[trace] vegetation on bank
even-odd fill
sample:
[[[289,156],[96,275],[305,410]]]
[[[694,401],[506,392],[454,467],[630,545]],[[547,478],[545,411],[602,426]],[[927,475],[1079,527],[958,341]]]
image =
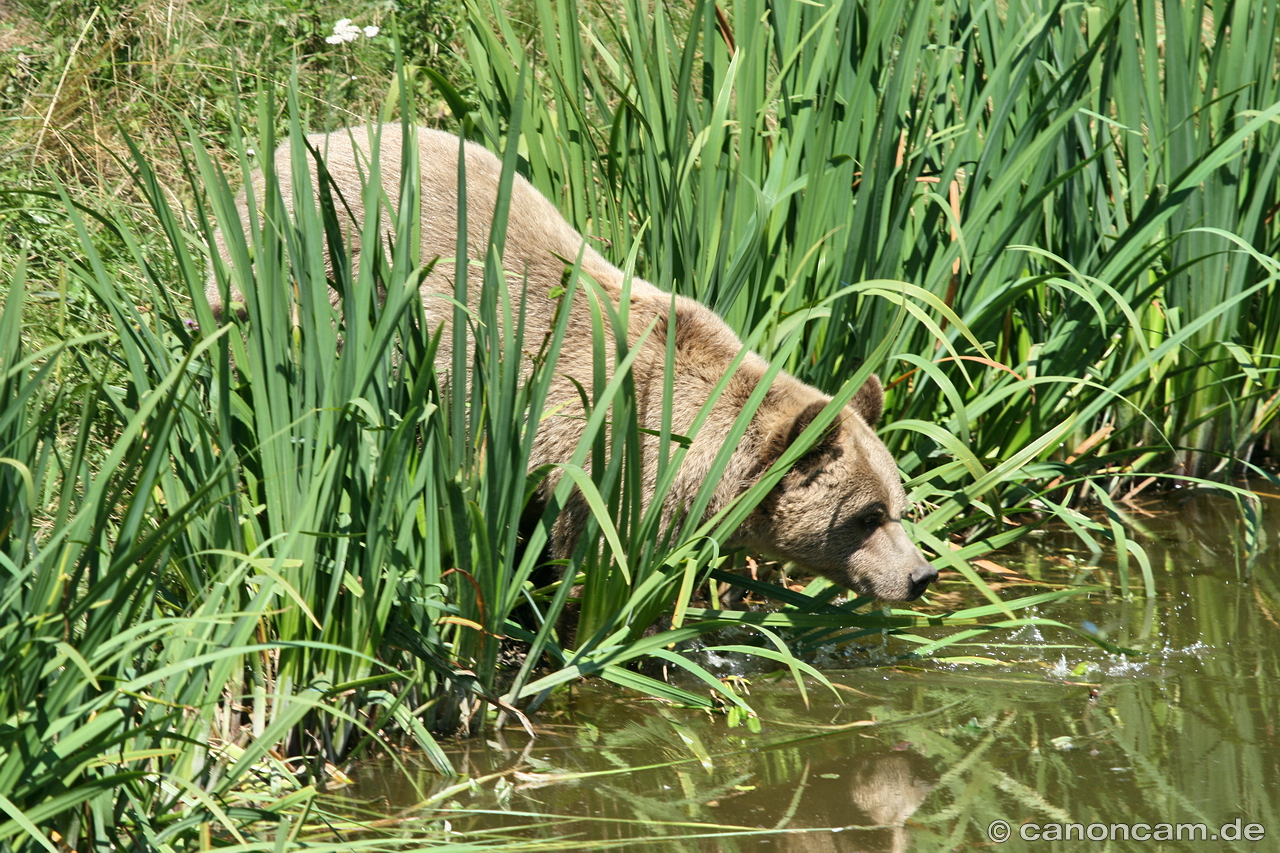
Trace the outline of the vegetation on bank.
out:
[[[202,844],[283,845],[305,831],[313,787],[339,762],[396,734],[420,744],[442,772],[452,772],[431,734],[475,729],[496,715],[518,721],[550,691],[588,674],[750,724],[748,700],[672,646],[732,624],[752,638],[730,643],[809,676],[808,649],[893,631],[924,656],[1062,592],[1002,602],[968,562],[1022,535],[1036,520],[1059,519],[1090,545],[1116,547],[1123,593],[1151,587],[1151,566],[1125,531],[1118,502],[1154,482],[1258,470],[1276,439],[1278,299],[1276,11],[1245,3],[1166,14],[1145,0],[1088,5],[842,2],[597,8],[540,0],[521,6],[411,4],[354,21],[383,31],[330,45],[340,10],[317,4],[238,8],[54,5],[50,16],[9,18],[48,37],[2,42],[4,234],[0,267],[9,281],[0,331],[0,846],[177,849]],[[440,384],[427,365],[437,343],[420,318],[412,205],[401,207],[390,251],[366,222],[359,273],[336,263],[341,312],[329,313],[324,248],[343,258],[333,199],[284,215],[284,197],[316,198],[316,187],[269,185],[245,242],[233,240],[234,270],[249,299],[246,320],[218,328],[202,297],[213,227],[234,220],[233,192],[278,140],[314,130],[380,117],[458,128],[503,154],[615,260],[647,279],[707,302],[773,363],[846,400],[872,369],[890,386],[884,439],[902,464],[917,511],[911,529],[943,565],[984,588],[992,603],[941,618],[874,610],[817,580],[801,593],[729,575],[715,544],[770,484],[704,525],[691,524],[660,544],[657,518],[641,514],[630,459],[638,441],[625,374],[589,389],[595,406],[569,482],[592,495],[596,526],[572,562],[582,582],[577,644],[562,643],[555,628],[572,588],[534,572],[555,504],[518,541],[530,485],[523,462],[556,349],[527,387],[517,384],[518,342],[489,337],[519,306],[495,297],[478,317],[473,386]],[[745,585],[780,608],[769,614],[712,612],[706,603],[721,583]],[[668,684],[631,667],[646,658],[686,672]],[[938,641],[911,636],[924,623],[970,626]],[[489,262],[486,294],[517,292]],[[660,616],[671,630],[645,636]]]

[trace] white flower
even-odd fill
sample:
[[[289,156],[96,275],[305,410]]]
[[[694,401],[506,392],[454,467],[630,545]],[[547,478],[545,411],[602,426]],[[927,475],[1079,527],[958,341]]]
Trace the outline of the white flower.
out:
[[[352,24],[351,19],[340,19],[334,26],[334,33],[326,38],[326,42],[332,44],[338,44],[355,41],[360,35],[360,28]]]
[[[372,38],[379,34],[380,28],[376,26],[367,26],[363,28],[364,34],[367,38]]]

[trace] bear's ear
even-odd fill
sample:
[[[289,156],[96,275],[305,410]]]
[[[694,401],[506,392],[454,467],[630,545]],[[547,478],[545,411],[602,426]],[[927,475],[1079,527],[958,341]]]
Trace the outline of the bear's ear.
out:
[[[811,403],[792,419],[783,421],[771,437],[764,454],[764,468],[772,464],[792,445],[825,407],[827,402],[822,400]],[[838,421],[829,426],[822,436],[818,437],[798,464],[803,464],[805,460],[813,458],[825,452],[834,444],[839,433]]]
[[[883,413],[883,402],[884,398],[883,389],[880,381],[876,375],[872,374],[855,395],[851,402],[851,406],[863,419],[870,426],[874,427],[880,419]]]

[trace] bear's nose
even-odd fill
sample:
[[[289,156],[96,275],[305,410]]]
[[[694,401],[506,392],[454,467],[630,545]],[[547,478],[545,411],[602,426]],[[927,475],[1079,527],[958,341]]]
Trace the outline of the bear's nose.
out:
[[[918,599],[926,590],[930,583],[938,577],[938,571],[929,563],[922,563],[910,576],[911,585],[908,600]]]

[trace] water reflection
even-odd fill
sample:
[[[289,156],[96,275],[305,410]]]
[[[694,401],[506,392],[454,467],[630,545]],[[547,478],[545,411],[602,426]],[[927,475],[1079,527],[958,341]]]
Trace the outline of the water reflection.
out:
[[[1280,595],[1275,532],[1280,500],[1268,499],[1271,518],[1253,566],[1244,561],[1244,532],[1233,503],[1204,496],[1136,511],[1130,521],[1152,563],[1159,595],[1151,599],[1099,594],[1046,606],[1040,615],[1095,630],[1113,643],[1145,652],[1141,659],[1119,658],[1048,627],[994,638],[957,651],[1000,661],[996,664],[929,662],[916,666],[831,672],[844,704],[811,685],[809,709],[788,682],[756,678],[750,698],[766,722],[761,735],[726,729],[723,718],[646,703],[602,687],[589,685],[540,718],[541,733],[533,743],[519,733],[457,746],[456,765],[485,782],[429,808],[418,806],[447,784],[423,769],[403,774],[384,763],[357,768],[358,783],[329,804],[338,809],[371,808],[382,816],[416,819],[402,830],[438,838],[446,820],[453,840],[475,840],[487,834],[551,841],[547,849],[601,848],[706,851],[921,851],[986,849],[989,829],[1008,822],[1007,850],[1280,850],[1280,751],[1275,723],[1280,706]],[[1116,563],[1071,550],[1071,541],[1047,533],[1003,559],[1022,574],[1044,580],[1104,580],[1117,589]]]
[[[910,850],[910,831],[906,827],[907,821],[918,811],[936,785],[937,774],[930,759],[911,749],[910,743],[887,748],[877,743],[853,756],[822,759],[808,757],[797,777],[788,777],[792,791],[785,813],[779,816],[779,786],[761,787],[739,798],[723,802],[716,816],[721,821],[749,826],[793,829],[808,828],[822,831],[787,834],[771,841],[775,849],[797,853],[823,853],[851,849],[899,852]]]

